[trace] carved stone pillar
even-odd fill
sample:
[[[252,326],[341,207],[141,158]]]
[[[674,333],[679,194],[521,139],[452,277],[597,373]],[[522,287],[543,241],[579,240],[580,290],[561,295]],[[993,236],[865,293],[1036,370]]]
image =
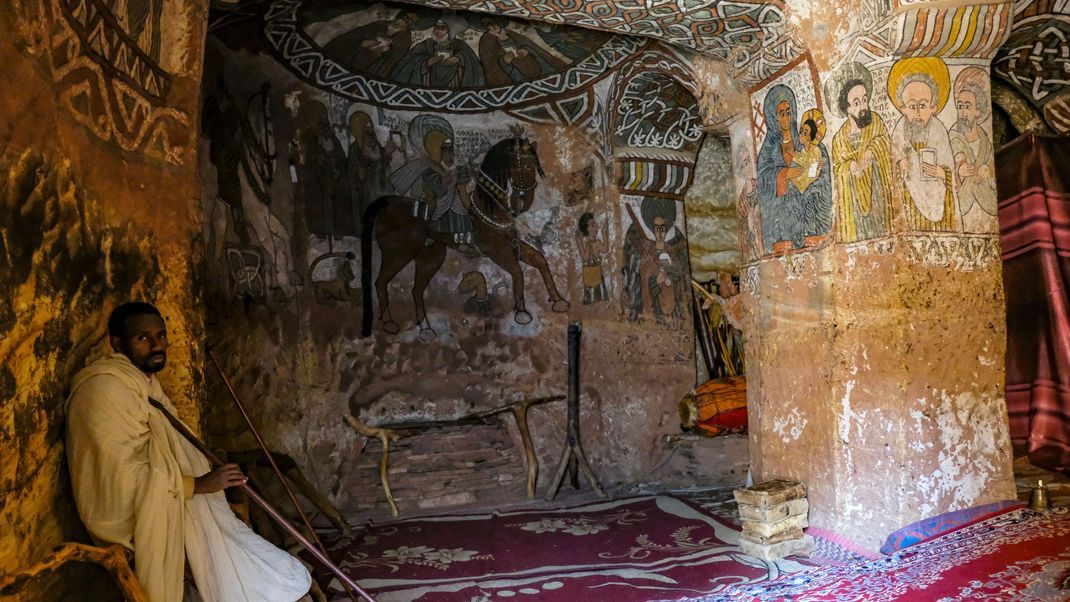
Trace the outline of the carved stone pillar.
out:
[[[1009,27],[1009,4],[938,8],[912,3],[889,7],[867,0],[848,6],[834,2],[793,3],[785,9],[806,49],[748,90],[750,108],[730,126],[744,257],[743,278],[748,310],[747,345],[752,470],[755,480],[782,478],[803,481],[808,486],[811,524],[841,533],[874,550],[892,530],[930,515],[1015,497],[1004,392],[1005,323],[992,160],[989,62]],[[800,18],[808,14],[829,16],[820,21]]]

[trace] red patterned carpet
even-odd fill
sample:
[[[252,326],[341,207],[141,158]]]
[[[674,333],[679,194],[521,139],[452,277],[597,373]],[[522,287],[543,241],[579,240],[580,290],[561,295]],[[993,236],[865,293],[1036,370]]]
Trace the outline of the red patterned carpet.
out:
[[[737,547],[739,528],[675,497],[656,496],[591,504],[567,509],[523,511],[402,520],[368,527],[356,540],[336,543],[332,551],[340,565],[380,602],[458,600],[467,602],[512,599],[525,599],[554,602],[607,601],[617,602],[691,599],[773,579],[808,568],[814,563],[790,559],[769,563],[741,554]],[[320,572],[317,577],[331,600],[346,598],[338,582]]]
[[[1070,509],[1062,508],[1040,514],[1025,508],[1017,508],[879,559],[847,566],[817,568],[783,577],[775,582],[742,585],[717,595],[697,598],[704,601],[751,600],[766,602],[784,600],[849,602],[934,601],[947,602],[972,600],[1030,602],[1055,602],[1070,599]]]

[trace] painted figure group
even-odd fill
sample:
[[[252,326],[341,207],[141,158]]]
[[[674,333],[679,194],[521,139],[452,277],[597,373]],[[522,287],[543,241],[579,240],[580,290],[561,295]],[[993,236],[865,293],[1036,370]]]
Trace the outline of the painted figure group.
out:
[[[324,47],[325,53],[354,72],[406,85],[451,89],[504,86],[535,79],[562,70],[575,60],[591,53],[598,46],[600,36],[578,37],[546,27],[535,29],[538,41],[527,34],[510,28],[507,21],[487,16],[480,18],[481,33],[463,15],[449,14],[430,20],[410,11],[399,10],[392,18],[374,21],[351,29],[329,40]],[[466,39],[478,39],[473,47]],[[414,44],[414,37],[424,37]]]
[[[814,246],[833,233],[837,241],[848,242],[871,239],[891,233],[896,215],[903,215],[901,228],[909,231],[987,233],[996,231],[996,200],[991,137],[982,126],[990,115],[989,84],[985,69],[969,66],[960,71],[952,84],[948,66],[939,58],[913,58],[896,61],[887,75],[887,96],[901,116],[890,130],[871,104],[874,92],[873,76],[864,66],[853,62],[839,69],[824,86],[830,107],[845,119],[832,138],[831,156],[822,143],[826,125],[819,110],[810,109],[797,119],[796,94],[784,83],[769,88],[762,107],[767,132],[758,152],[756,181],[744,184],[739,204],[747,225],[742,235],[749,259]],[[953,92],[956,121],[949,130],[939,117]],[[833,186],[838,194],[833,203]]]

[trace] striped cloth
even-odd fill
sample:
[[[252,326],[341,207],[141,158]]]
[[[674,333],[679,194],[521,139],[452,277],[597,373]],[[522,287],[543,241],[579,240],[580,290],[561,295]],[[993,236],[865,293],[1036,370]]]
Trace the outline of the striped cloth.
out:
[[[1070,468],[1070,168],[1070,140],[1026,134],[998,151],[996,158],[1004,284],[1007,308],[1006,397],[1009,411],[1012,443],[1018,453],[1026,453],[1034,465],[1055,470]]]

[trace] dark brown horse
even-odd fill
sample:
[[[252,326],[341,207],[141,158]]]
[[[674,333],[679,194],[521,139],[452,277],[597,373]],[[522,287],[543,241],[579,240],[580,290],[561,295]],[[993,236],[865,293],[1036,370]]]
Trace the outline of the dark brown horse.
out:
[[[558,291],[545,258],[536,248],[520,239],[516,227],[516,219],[532,205],[538,177],[543,175],[534,144],[521,137],[504,139],[490,148],[477,174],[477,192],[468,209],[472,217],[474,242],[479,251],[509,273],[512,281],[515,321],[520,324],[531,323],[532,315],[525,310],[523,262],[537,269],[550,296],[551,309],[556,312],[568,311],[569,304]],[[421,339],[430,340],[437,335],[426,320],[423,292],[444,261],[448,248],[458,246],[451,234],[431,231],[425,219],[414,216],[414,199],[401,196],[386,196],[378,199],[369,206],[364,215],[362,240],[363,336],[371,335],[373,315],[371,279],[373,234],[379,243],[381,266],[375,284],[383,330],[395,334],[400,329],[390,313],[388,285],[395,275],[411,262],[415,261],[415,275],[412,290],[416,321],[421,327]]]

